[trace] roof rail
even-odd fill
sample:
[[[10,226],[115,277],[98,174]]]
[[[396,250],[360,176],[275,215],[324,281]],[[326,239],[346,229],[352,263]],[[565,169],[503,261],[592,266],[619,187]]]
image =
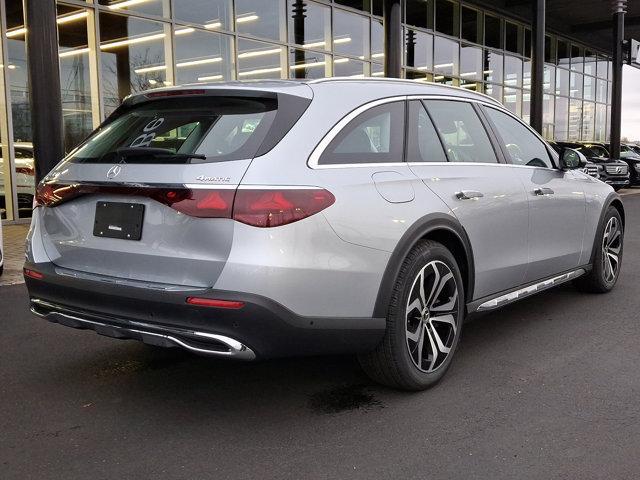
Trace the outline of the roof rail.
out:
[[[387,77],[336,77],[326,77],[328,78],[323,78],[311,80],[305,83],[310,84],[314,84],[349,81],[348,82],[368,81],[386,83],[399,83],[415,85],[425,84],[431,86],[459,91],[463,91],[483,97],[498,105],[502,105],[502,103],[487,94],[465,89],[460,87],[442,84],[434,82],[427,82],[415,80]]]

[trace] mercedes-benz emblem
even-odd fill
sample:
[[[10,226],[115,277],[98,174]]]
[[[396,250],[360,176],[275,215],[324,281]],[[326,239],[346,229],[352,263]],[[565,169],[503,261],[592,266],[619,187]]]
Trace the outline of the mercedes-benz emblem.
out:
[[[616,173],[620,174],[622,171],[622,167],[618,166],[617,168],[616,166]]]
[[[112,179],[116,177],[121,173],[122,169],[123,168],[119,165],[113,165],[107,172],[106,176],[108,179]]]

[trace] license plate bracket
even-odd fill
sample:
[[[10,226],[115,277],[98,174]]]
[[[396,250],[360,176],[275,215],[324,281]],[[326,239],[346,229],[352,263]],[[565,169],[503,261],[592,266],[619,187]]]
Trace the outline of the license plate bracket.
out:
[[[105,237],[118,239],[139,241],[141,238],[145,206],[144,204],[100,201],[96,203],[96,209],[93,234],[97,237]]]

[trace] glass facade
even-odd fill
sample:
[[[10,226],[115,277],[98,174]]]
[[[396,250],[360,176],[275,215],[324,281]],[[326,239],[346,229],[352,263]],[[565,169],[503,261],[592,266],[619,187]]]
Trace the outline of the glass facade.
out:
[[[127,95],[159,86],[241,79],[351,77],[382,76],[384,56],[381,0],[57,0],[57,17],[65,147],[69,152],[99,124]],[[503,102],[509,110],[529,121],[531,74],[531,30],[526,24],[457,0],[403,0],[403,76],[408,79],[452,85],[484,93]],[[1,0],[5,5],[2,22],[0,93],[0,212],[4,220],[29,218],[34,187],[32,142],[22,1]],[[606,56],[563,38],[548,34],[545,56],[544,95],[544,135],[550,139],[607,140],[611,89],[610,62]]]

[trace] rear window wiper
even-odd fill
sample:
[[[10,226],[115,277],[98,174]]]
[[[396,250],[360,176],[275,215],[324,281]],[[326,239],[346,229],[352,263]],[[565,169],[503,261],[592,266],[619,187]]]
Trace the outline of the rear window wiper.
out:
[[[155,159],[160,159],[164,158],[174,160],[183,160],[185,161],[193,158],[197,159],[206,160],[206,155],[193,153],[176,153],[169,149],[149,147],[122,147],[115,150],[116,155],[126,161],[127,158],[144,157],[152,157]]]

